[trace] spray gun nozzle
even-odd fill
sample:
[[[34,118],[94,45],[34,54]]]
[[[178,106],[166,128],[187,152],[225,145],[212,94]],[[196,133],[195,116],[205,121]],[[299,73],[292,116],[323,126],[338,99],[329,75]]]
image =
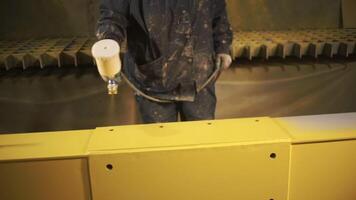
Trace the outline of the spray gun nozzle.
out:
[[[108,94],[110,95],[114,95],[118,94],[118,82],[114,80],[109,80],[108,83],[108,87],[107,85],[108,90]]]

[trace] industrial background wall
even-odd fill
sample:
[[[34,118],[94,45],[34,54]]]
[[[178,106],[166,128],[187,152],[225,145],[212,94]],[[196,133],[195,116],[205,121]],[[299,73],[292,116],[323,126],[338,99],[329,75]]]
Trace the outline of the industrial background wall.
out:
[[[100,0],[78,0],[74,1],[68,0],[4,0],[0,2],[0,20],[1,24],[0,37],[16,39],[49,37],[82,36],[93,35],[95,25],[98,15],[98,7]],[[247,1],[243,0],[227,0],[229,13],[232,26],[235,30],[277,30],[308,28],[339,28],[342,22],[341,9],[341,0],[319,0],[315,1],[303,0],[251,0]],[[348,28],[356,23],[352,20],[352,9],[355,5],[352,0],[343,0],[344,9],[348,11],[345,19]]]
[[[256,35],[258,40],[267,35],[266,31],[273,31],[270,38],[263,38],[260,44],[252,45],[254,38],[244,40],[244,46],[240,48],[241,41],[234,42],[234,55],[236,59],[233,68],[223,74],[217,85],[219,100],[217,118],[225,118],[270,115],[268,116],[285,116],[356,111],[356,63],[354,59],[356,36],[354,30],[343,32],[340,36],[334,32],[344,28],[356,28],[355,4],[353,0],[319,0],[315,1],[301,0],[228,0],[228,9],[232,25],[236,34],[235,39],[239,40],[241,34],[261,32]],[[93,39],[98,10],[99,0],[78,0],[74,1],[64,0],[1,0],[0,5],[0,133],[6,133],[84,129],[110,125],[130,124],[139,123],[132,91],[125,85],[121,85],[121,94],[116,97],[107,97],[105,85],[100,79],[90,57],[90,49]],[[301,32],[306,30],[309,35],[314,30],[326,30],[323,36],[327,41],[314,42],[318,38],[311,37],[304,41],[295,41],[290,52],[280,43],[268,50],[263,42],[277,40],[283,30],[284,37],[294,39],[296,32],[302,38],[307,36]]]
[[[77,0],[73,1],[69,0],[32,0],[28,1],[24,0],[5,0],[0,2],[0,20],[1,24],[0,35],[1,38],[8,38],[17,40],[21,39],[25,39],[49,37],[68,37],[93,35],[94,32],[95,22],[98,15],[98,0]]]
[[[304,0],[252,0],[248,1],[244,0],[228,0],[228,8],[233,29],[236,30],[276,30],[316,28],[318,29],[323,28],[339,28],[341,20],[340,19],[341,15],[340,11],[341,0],[318,0],[314,1]]]

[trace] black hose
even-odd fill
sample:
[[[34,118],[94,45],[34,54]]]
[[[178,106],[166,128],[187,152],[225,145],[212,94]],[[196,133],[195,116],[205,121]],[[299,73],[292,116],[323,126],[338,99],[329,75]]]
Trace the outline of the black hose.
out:
[[[138,88],[128,79],[124,73],[121,73],[121,76],[134,91],[139,95],[149,100],[160,103],[172,103],[176,101],[170,100],[165,100],[157,98],[151,96],[146,94]],[[217,64],[214,71],[207,80],[201,87],[197,88],[197,94],[209,84],[217,79],[221,71],[221,66]]]

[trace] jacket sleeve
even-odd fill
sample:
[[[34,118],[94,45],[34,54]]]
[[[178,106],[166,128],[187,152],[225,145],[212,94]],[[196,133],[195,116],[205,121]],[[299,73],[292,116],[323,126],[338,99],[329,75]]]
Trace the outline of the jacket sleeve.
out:
[[[226,1],[224,0],[213,0],[213,14],[214,12],[213,21],[213,34],[215,53],[217,54],[224,53],[229,54],[233,36],[231,27],[228,18],[226,8]]]
[[[98,22],[96,31],[96,35],[99,40],[104,39],[112,39],[117,41],[121,44],[126,38],[126,28],[128,24],[127,18],[129,11],[129,0],[101,0],[100,6],[99,8],[100,14]]]

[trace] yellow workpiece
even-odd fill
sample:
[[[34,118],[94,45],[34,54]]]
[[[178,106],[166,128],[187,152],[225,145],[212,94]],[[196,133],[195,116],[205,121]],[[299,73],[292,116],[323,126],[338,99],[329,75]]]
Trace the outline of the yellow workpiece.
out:
[[[232,199],[257,200],[261,199],[274,200],[313,200],[317,199],[330,200],[356,200],[356,194],[356,113],[345,113],[343,114],[279,118],[254,118],[193,122],[141,125],[96,128],[92,130],[8,135],[0,135],[0,199],[87,199],[160,200],[178,200],[187,199],[228,200]]]

